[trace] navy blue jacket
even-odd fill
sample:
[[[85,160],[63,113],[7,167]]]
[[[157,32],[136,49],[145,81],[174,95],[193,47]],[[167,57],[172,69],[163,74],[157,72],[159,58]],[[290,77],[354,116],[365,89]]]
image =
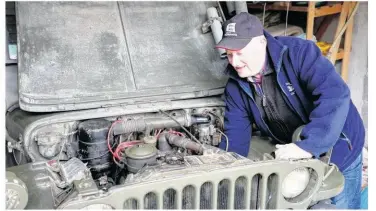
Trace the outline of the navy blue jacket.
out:
[[[316,158],[334,146],[331,161],[343,170],[351,164],[361,152],[364,144],[365,132],[362,120],[356,108],[350,98],[350,90],[328,59],[324,57],[314,42],[292,37],[274,37],[264,31],[267,42],[267,49],[271,58],[270,64],[274,66],[278,83],[284,93],[283,97],[288,105],[301,118],[305,125],[301,135],[303,141],[296,143],[299,147],[309,152]],[[230,77],[226,86],[224,96],[226,104],[225,117],[225,133],[229,139],[229,151],[234,151],[244,156],[248,155],[252,131],[252,123],[256,124],[262,133],[274,138],[262,117],[254,100],[253,94],[246,79],[241,79],[233,69],[229,68],[228,72]],[[220,147],[225,148],[226,143],[222,140]]]

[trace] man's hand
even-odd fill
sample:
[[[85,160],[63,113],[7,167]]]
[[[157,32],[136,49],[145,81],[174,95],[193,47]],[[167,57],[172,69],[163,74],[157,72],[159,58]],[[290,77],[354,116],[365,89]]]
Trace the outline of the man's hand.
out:
[[[280,160],[297,159],[311,158],[313,156],[310,153],[302,149],[295,144],[291,143],[290,144],[280,145],[276,145],[277,150],[275,152],[276,159]]]

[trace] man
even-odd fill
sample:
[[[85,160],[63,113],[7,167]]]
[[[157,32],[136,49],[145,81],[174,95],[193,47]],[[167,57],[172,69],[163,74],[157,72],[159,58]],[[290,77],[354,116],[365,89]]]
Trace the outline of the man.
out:
[[[230,77],[226,86],[225,93],[226,110],[225,115],[225,132],[229,139],[229,151],[234,151],[244,156],[248,154],[252,132],[252,123],[256,124],[262,133],[280,142],[275,153],[277,159],[291,159],[316,158],[333,148],[331,162],[337,165],[345,177],[345,188],[341,194],[332,199],[336,207],[346,209],[360,209],[361,176],[362,162],[361,150],[364,144],[365,134],[364,126],[360,116],[350,98],[350,92],[348,86],[335,71],[334,66],[322,54],[314,42],[292,37],[273,37],[264,30],[260,20],[256,17],[247,13],[240,13],[224,23],[223,28],[223,38],[215,47],[225,49],[229,60],[228,72]],[[305,125],[301,135],[301,142],[291,143],[292,134],[300,125]],[[226,143],[222,142],[220,147],[224,148]]]

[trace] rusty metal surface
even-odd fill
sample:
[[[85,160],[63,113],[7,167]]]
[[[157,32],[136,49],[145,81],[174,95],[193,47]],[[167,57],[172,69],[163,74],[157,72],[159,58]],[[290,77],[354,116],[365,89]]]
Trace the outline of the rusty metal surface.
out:
[[[225,84],[226,80],[222,73],[226,64],[226,60],[220,60],[214,48],[214,41],[211,33],[202,34],[201,26],[206,20],[206,8],[217,4],[205,2],[17,2],[19,56],[19,91],[21,108],[28,111],[43,112],[84,109],[124,103],[138,100],[142,102],[192,98],[220,94]]]

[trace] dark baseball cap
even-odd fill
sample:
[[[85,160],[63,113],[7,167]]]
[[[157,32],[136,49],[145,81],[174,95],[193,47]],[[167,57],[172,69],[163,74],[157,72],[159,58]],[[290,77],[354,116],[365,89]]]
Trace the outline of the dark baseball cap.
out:
[[[220,48],[232,50],[239,50],[243,48],[255,37],[263,35],[263,26],[261,22],[257,17],[246,12],[241,12],[225,22],[222,27],[223,33],[223,37],[221,41],[216,45],[216,48]]]

